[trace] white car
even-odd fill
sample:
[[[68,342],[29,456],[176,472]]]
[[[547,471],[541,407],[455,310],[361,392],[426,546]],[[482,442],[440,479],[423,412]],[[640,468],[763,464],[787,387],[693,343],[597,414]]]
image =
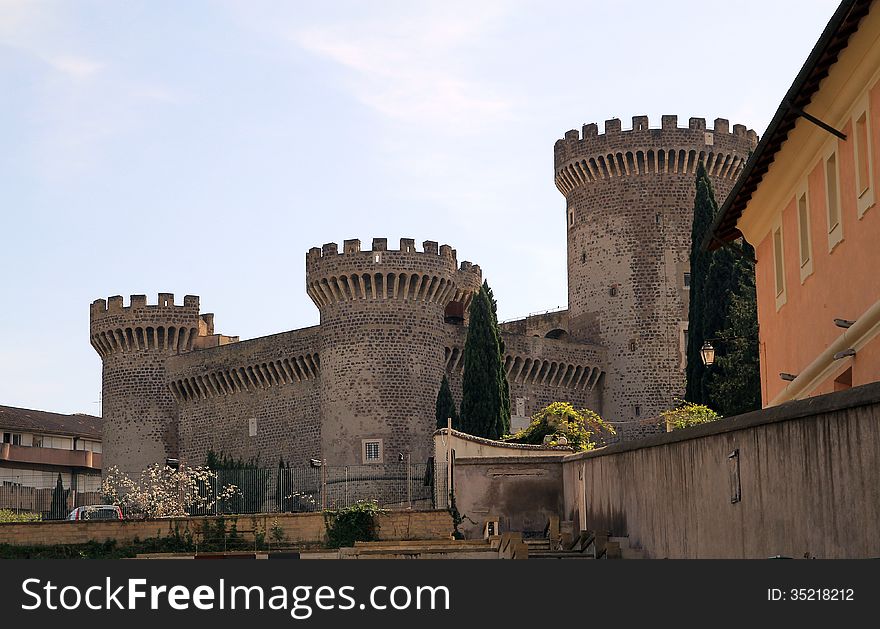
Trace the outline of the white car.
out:
[[[81,506],[71,511],[67,518],[69,520],[81,521],[84,520],[124,520],[121,508],[115,505],[89,505],[87,506]]]

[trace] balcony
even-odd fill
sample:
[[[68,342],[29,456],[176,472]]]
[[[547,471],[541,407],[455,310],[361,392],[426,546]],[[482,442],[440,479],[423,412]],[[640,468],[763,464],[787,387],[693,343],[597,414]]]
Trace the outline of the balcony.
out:
[[[88,451],[22,446],[5,443],[0,446],[0,461],[4,462],[36,464],[100,470],[102,463],[102,454]]]

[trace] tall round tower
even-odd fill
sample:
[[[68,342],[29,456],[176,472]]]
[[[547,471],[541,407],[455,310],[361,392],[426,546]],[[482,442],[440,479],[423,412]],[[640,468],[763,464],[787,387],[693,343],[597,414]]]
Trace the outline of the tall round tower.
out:
[[[178,453],[178,436],[176,404],[166,383],[165,362],[169,356],[191,350],[199,332],[199,297],[186,295],[182,306],[175,306],[173,294],[159,293],[157,305],[147,305],[145,295],[131,295],[129,307],[123,307],[123,298],[119,296],[96,300],[91,304],[90,323],[90,341],[103,360],[102,383],[103,450],[104,470],[114,466],[131,475],[139,475],[142,470],[154,463],[164,464],[167,457],[176,458]]]
[[[713,129],[707,129],[704,118],[690,118],[688,128],[678,128],[677,116],[662,116],[661,129],[649,129],[647,116],[632,117],[632,130],[622,131],[619,118],[605,121],[605,133],[600,135],[596,124],[583,125],[582,134],[573,129],[554,145],[555,183],[566,199],[568,294],[571,333],[578,338],[608,347],[608,363],[603,390],[603,415],[620,426],[621,438],[630,438],[658,430],[651,422],[685,393],[684,363],[690,275],[689,262],[696,166],[704,161],[720,206],[732,187],[757,139],[755,132],[735,124],[731,134],[728,121],[716,118]]]
[[[412,462],[422,462],[431,454],[436,395],[444,372],[444,313],[450,302],[468,302],[474,286],[479,287],[480,268],[465,262],[459,270],[453,248],[426,240],[422,252],[417,252],[412,239],[401,239],[399,251],[387,250],[387,239],[375,238],[370,251],[361,251],[360,240],[345,240],[341,255],[334,242],[308,251],[306,259],[307,292],[320,311],[320,327],[322,450],[329,465],[396,464],[400,454],[410,454]]]

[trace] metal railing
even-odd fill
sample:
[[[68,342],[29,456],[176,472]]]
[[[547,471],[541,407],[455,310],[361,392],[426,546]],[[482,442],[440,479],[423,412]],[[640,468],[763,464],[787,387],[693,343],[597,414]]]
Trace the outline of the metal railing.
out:
[[[374,501],[385,509],[436,509],[435,486],[438,472],[445,478],[445,469],[435,470],[434,464],[402,464],[273,468],[217,470],[212,495],[219,495],[227,485],[234,485],[236,490],[232,498],[216,502],[203,514],[294,512],[307,512],[348,507],[359,501]]]
[[[101,477],[100,473],[61,473],[61,483],[59,488],[58,481],[59,473],[34,470],[12,470],[0,468],[0,510],[8,510],[18,514],[30,514],[39,515],[43,520],[56,519],[65,519],[72,510],[79,506],[98,504],[102,504]]]
[[[235,491],[226,499],[205,501],[209,506],[189,508],[190,515],[208,515],[297,512],[310,512],[348,507],[359,501],[376,501],[381,508],[396,510],[445,508],[445,466],[432,463],[337,466],[234,469],[218,469],[200,492],[205,496],[219,496],[228,485],[235,485]],[[62,482],[59,490],[57,473],[0,469],[0,510],[7,509],[19,514],[26,513],[40,515],[42,519],[65,519],[74,508],[87,505],[104,504],[108,501],[101,489],[101,474],[62,474]],[[124,507],[126,518],[139,516]]]

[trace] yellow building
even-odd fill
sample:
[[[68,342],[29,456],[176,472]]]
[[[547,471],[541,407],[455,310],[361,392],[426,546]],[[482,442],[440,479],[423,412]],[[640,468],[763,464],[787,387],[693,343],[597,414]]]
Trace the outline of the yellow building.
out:
[[[713,225],[711,249],[742,236],[755,246],[762,394],[765,407],[880,380],[880,208],[876,207],[880,137],[880,8],[876,1],[844,0],[837,9],[793,83]]]

